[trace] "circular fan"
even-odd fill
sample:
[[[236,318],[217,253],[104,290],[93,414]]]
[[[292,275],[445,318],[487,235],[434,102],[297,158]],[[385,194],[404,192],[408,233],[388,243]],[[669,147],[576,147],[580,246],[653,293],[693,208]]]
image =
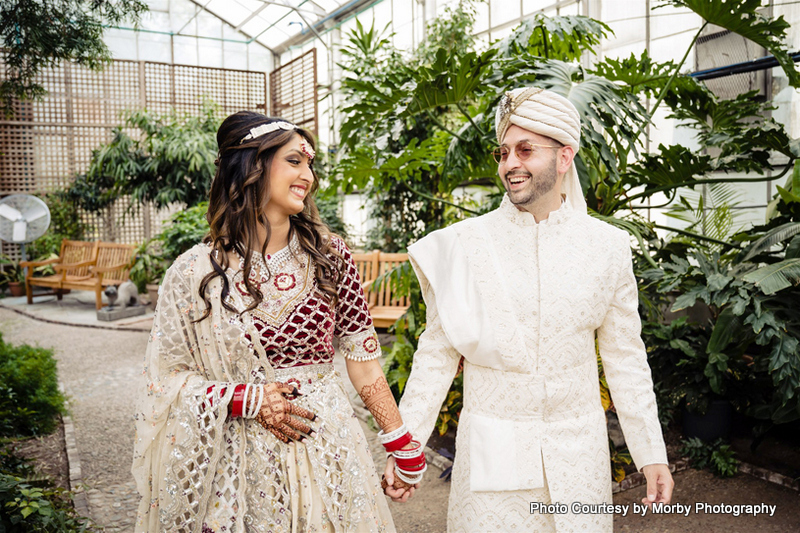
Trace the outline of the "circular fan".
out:
[[[24,194],[15,194],[0,199],[0,239],[9,242],[21,244],[31,242],[44,234],[49,227],[50,219],[50,212],[45,202],[36,196]]]
[[[45,202],[36,196],[24,194],[15,194],[0,199],[0,239],[4,241],[19,244],[22,261],[26,260],[25,243],[31,242],[44,234],[50,225],[50,212]]]

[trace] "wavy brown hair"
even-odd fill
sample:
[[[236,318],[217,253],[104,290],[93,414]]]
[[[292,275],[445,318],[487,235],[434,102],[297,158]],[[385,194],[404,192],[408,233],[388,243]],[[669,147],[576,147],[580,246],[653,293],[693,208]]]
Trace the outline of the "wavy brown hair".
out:
[[[225,119],[218,130],[217,139],[219,150],[216,173],[211,185],[207,218],[211,230],[203,241],[211,246],[210,262],[214,270],[204,277],[198,289],[206,308],[198,322],[210,316],[211,308],[207,290],[208,285],[216,276],[222,279],[221,303],[224,308],[234,313],[242,313],[252,310],[262,302],[263,296],[250,280],[252,262],[249,246],[257,241],[257,226],[265,227],[267,237],[260,251],[266,265],[265,253],[271,234],[270,225],[263,211],[270,199],[270,170],[276,151],[299,134],[314,148],[315,144],[311,134],[303,129],[286,130],[282,129],[242,142],[252,128],[282,120],[249,111],[240,111]],[[334,307],[338,298],[336,287],[341,275],[337,265],[341,257],[331,245],[331,234],[321,220],[313,198],[320,185],[317,175],[312,166],[313,182],[305,198],[303,211],[290,217],[289,242],[296,234],[301,248],[310,255],[316,266],[315,276],[319,289]],[[236,310],[226,301],[230,291],[229,281],[224,271],[229,267],[228,254],[231,250],[244,259],[243,276],[246,289],[254,302],[244,310]]]

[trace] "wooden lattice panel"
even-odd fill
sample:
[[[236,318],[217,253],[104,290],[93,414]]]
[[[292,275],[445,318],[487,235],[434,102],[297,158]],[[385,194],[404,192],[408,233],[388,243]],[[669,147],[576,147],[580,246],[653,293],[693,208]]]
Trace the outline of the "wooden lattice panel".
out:
[[[275,69],[270,75],[270,111],[273,116],[281,117],[311,131],[314,135],[318,137],[318,107],[316,49],[312,48],[309,52]]]
[[[0,196],[17,193],[40,194],[68,186],[76,175],[87,171],[92,151],[111,139],[111,128],[121,125],[124,111],[145,108],[157,114],[172,112],[193,113],[199,110],[205,97],[217,102],[223,117],[240,110],[266,111],[266,74],[257,72],[120,60],[111,62],[102,72],[67,63],[42,70],[36,79],[48,92],[40,102],[14,102],[15,116],[9,121],[0,116]],[[84,213],[81,218],[94,228],[86,238],[126,243],[140,242],[160,231],[161,225],[175,209],[159,210],[146,206],[134,212],[127,212],[128,199],[120,199],[102,215]],[[2,251],[14,257],[18,256],[18,246],[3,244]],[[5,72],[4,57],[0,52],[0,81]]]

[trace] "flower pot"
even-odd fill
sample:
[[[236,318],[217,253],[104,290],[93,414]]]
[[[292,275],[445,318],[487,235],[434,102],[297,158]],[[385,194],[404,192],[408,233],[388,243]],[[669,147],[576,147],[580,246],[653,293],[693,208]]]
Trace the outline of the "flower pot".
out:
[[[704,441],[709,442],[721,438],[727,438],[731,431],[733,410],[731,404],[726,400],[712,400],[709,404],[706,414],[702,415],[690,412],[684,406],[683,413],[683,433],[685,437],[697,437]]]
[[[155,309],[158,298],[158,293],[160,285],[158,284],[146,284],[147,293],[149,298],[149,306],[151,309]]]
[[[8,285],[10,293],[12,297],[18,297],[26,295],[25,284],[21,282],[9,282]]]

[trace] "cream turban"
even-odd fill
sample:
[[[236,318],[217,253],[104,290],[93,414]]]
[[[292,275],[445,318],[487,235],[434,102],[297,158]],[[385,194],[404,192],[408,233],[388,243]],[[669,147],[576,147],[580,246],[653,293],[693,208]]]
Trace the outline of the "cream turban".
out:
[[[496,114],[495,123],[498,142],[500,145],[510,125],[515,125],[532,132],[556,140],[564,145],[572,147],[576,154],[580,146],[580,116],[572,103],[562,96],[551,91],[533,87],[510,90],[501,98]],[[573,209],[586,213],[586,205],[574,161],[565,175],[562,184],[562,191]]]

